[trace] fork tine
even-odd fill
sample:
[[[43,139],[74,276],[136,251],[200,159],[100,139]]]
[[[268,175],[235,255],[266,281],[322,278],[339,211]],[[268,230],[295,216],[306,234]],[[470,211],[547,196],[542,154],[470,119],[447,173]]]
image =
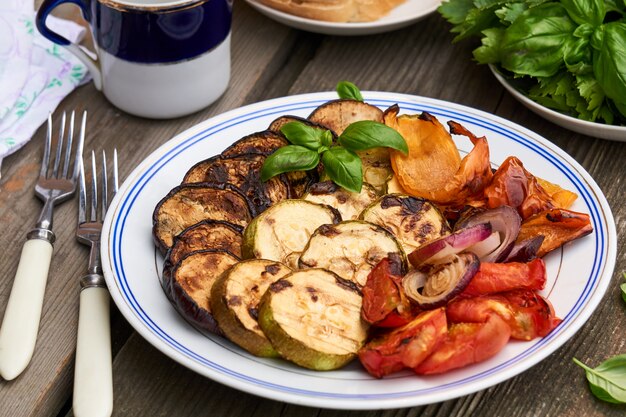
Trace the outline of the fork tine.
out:
[[[70,117],[70,123],[67,138],[64,161],[63,164],[63,172],[62,177],[68,179],[68,174],[73,140],[75,112],[72,110]]]
[[[93,151],[91,152],[92,168],[91,191],[91,204],[90,213],[91,211],[90,221],[95,222],[97,219],[97,206],[98,202],[97,197],[97,174],[96,167],[95,152]]]
[[[79,167],[79,176],[78,180],[79,184],[78,197],[79,203],[78,220],[78,224],[86,222],[86,190],[85,179],[84,164],[82,158],[78,161]]]
[[[102,192],[101,201],[102,205],[101,214],[101,220],[103,220],[105,216],[108,206],[107,202],[108,190],[107,171],[107,167],[106,154],[104,150],[102,152]]]
[[[50,150],[51,146],[52,130],[52,116],[49,112],[47,123],[47,127],[46,140],[44,149],[44,153],[42,158],[42,162],[40,170],[40,177],[46,177],[49,163]]]
[[[58,139],[57,142],[57,147],[55,155],[52,176],[54,177],[58,177],[59,167],[61,155],[63,147],[63,138],[65,129],[66,115],[65,111],[62,116],[61,126],[60,126]]]
[[[83,164],[83,150],[85,135],[86,121],[87,115],[87,111],[84,110],[79,135],[74,164],[74,171],[73,169],[72,179],[76,180],[78,176],[79,170],[79,166]]]

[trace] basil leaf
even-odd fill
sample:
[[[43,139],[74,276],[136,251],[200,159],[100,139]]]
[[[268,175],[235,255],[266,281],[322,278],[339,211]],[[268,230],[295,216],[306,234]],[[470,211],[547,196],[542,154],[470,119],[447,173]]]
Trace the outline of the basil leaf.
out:
[[[601,26],[595,31],[591,38],[591,44],[594,49],[593,56],[593,70],[595,77],[607,96],[615,102],[622,115],[626,116],[626,53],[626,23],[622,22],[613,22]]]
[[[322,162],[324,165],[325,172],[332,181],[349,191],[357,193],[361,191],[363,179],[361,159],[353,152],[342,147],[337,146],[330,149],[322,154]]]
[[[594,369],[590,368],[575,358],[572,358],[574,362],[586,371],[586,376],[593,394],[598,398],[604,401],[617,404],[626,404],[626,354],[622,354],[609,359],[604,362]]]
[[[328,147],[332,146],[333,140],[334,139],[333,136],[332,132],[329,130],[324,130],[323,134],[321,138],[322,145]]]
[[[341,99],[349,99],[359,101],[364,101],[364,100],[358,87],[354,84],[348,81],[340,81],[337,85],[336,90],[338,94]]]
[[[502,67],[515,73],[540,77],[548,77],[556,74],[563,65],[564,47],[575,40],[573,33],[577,26],[568,15],[563,6],[558,3],[547,3],[527,10],[506,29],[502,40],[501,51]]]
[[[288,122],[280,128],[281,132],[292,144],[301,146],[315,151],[322,145],[324,133],[327,131],[321,129],[312,127],[300,122],[295,121],[293,122]]]
[[[620,287],[621,288],[622,296],[623,299],[626,303],[626,283],[622,283]]]
[[[381,123],[372,121],[359,121],[351,124],[347,127],[339,137],[338,142],[347,149],[353,151],[358,151],[365,150],[377,147],[386,147],[395,149],[408,155],[408,147],[403,137],[395,130]]]
[[[261,170],[260,175],[261,181],[265,182],[276,175],[287,172],[309,170],[315,168],[319,163],[320,158],[317,152],[301,146],[293,145],[289,145],[280,148],[266,158]]]
[[[574,21],[580,25],[587,23],[596,26],[602,25],[606,12],[604,0],[561,0],[561,2],[567,11],[569,15]]]

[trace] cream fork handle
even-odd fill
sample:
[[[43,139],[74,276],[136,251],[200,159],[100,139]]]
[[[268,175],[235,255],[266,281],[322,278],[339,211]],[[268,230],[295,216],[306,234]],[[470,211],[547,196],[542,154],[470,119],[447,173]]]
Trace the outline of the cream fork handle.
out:
[[[74,381],[73,400],[73,412],[76,417],[90,417],[111,416],[113,408],[112,364],[109,307],[109,294],[107,288],[97,287],[85,287],[81,291]]]
[[[51,243],[43,239],[32,239],[26,241],[22,249],[20,260],[0,330],[0,375],[6,380],[11,380],[18,376],[28,365],[34,352],[39,326],[46,284],[53,248]]]

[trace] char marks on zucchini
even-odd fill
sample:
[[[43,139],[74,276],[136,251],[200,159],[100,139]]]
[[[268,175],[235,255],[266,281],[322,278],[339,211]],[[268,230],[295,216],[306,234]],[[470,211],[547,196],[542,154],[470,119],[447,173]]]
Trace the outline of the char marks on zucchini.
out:
[[[302,199],[320,204],[325,204],[336,208],[340,213],[343,220],[353,220],[357,219],[361,212],[378,198],[376,191],[371,185],[364,183],[360,193],[351,192],[343,188],[331,181],[325,181],[312,184]]]

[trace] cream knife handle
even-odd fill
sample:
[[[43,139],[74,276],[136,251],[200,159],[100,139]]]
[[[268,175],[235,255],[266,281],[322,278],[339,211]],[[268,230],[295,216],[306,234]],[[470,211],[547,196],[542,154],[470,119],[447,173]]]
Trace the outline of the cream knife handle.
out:
[[[11,380],[18,376],[28,365],[34,352],[39,326],[46,284],[53,248],[49,241],[42,239],[32,239],[26,241],[22,249],[20,260],[0,329],[0,375],[6,380]]]
[[[102,417],[112,415],[113,406],[112,364],[109,307],[109,294],[106,288],[95,286],[83,288],[80,294],[80,304],[75,367],[73,398],[73,414],[78,417]]]

